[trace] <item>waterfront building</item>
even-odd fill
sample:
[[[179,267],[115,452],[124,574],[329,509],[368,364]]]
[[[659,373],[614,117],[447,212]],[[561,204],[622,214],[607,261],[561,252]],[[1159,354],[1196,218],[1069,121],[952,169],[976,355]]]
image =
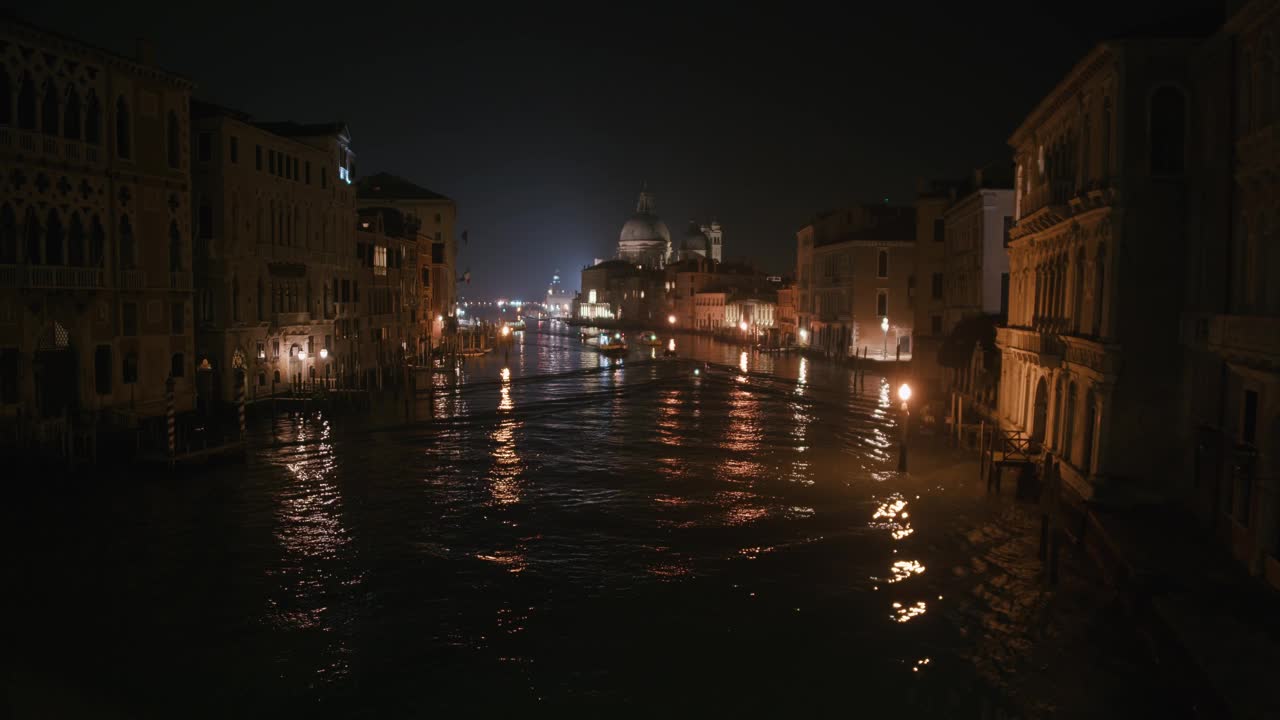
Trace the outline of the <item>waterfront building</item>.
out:
[[[195,367],[191,309],[191,198],[189,102],[192,83],[157,67],[149,45],[140,41],[136,57],[120,56],[6,17],[0,19],[0,247],[0,426],[6,436],[0,443],[18,445],[44,438],[59,446],[69,430],[111,429],[152,429],[166,412],[166,382],[172,380],[174,405],[179,412],[193,408]]]
[[[942,181],[926,182],[922,180],[918,184],[915,206],[916,214],[916,237],[913,275],[907,288],[914,313],[913,328],[912,378],[923,398],[933,396],[943,385],[943,372],[938,357],[946,333],[942,321],[944,299],[942,284],[945,260],[944,225],[943,217],[956,198],[968,189]]]
[[[546,297],[544,301],[548,316],[555,318],[570,317],[574,296],[563,284],[560,272],[557,268],[548,287]]]
[[[784,281],[777,293],[776,324],[776,340],[773,344],[783,347],[789,347],[794,345],[798,342],[797,305],[797,291],[794,283],[790,281]]]
[[[364,385],[371,387],[383,387],[389,374],[397,380],[404,366],[415,359],[421,327],[417,321],[419,278],[417,254],[419,233],[416,218],[408,217],[398,209],[386,207],[364,207],[359,210],[356,239],[357,279],[365,289],[361,316],[357,321],[357,341],[353,343],[354,359],[365,374]]]
[[[690,258],[668,265],[665,269],[664,288],[666,292],[668,314],[676,318],[676,327],[683,329],[693,329],[697,327],[695,316],[695,295],[714,282],[718,269],[715,260],[699,256]]]
[[[1280,94],[1277,84],[1275,31],[1280,25],[1280,1],[1256,0],[1232,4],[1236,10],[1223,27],[1197,51],[1192,70],[1192,114],[1203,126],[1192,135],[1205,138],[1187,157],[1193,185],[1186,197],[1190,218],[1184,268],[1187,281],[1181,324],[1183,397],[1180,430],[1168,445],[1177,461],[1181,492],[1205,529],[1248,569],[1280,588],[1280,379],[1280,247],[1276,240],[1280,219]]]
[[[202,102],[191,104],[194,128],[192,141],[195,233],[196,343],[202,369],[200,395],[210,402],[235,400],[240,373],[246,374],[249,398],[298,388],[315,376],[354,378],[362,371],[354,342],[360,333],[361,282],[355,274],[355,191],[349,183],[355,159],[347,126],[340,122],[306,125],[289,122],[258,122],[244,113]]]
[[[407,222],[418,229],[417,248],[420,308],[424,311],[417,313],[420,329],[421,346],[417,354],[424,357],[428,345],[438,344],[443,334],[456,325],[457,284],[459,277],[456,264],[457,246],[455,235],[457,216],[456,202],[447,197],[392,174],[379,173],[362,178],[357,184],[357,203],[359,207],[388,207],[397,209],[405,214]]]
[[[1014,217],[1009,243],[1010,293],[1008,322],[996,332],[1001,355],[1000,424],[1027,436],[1057,461],[1069,496],[1101,501],[1163,496],[1179,471],[1180,458],[1167,447],[1178,405],[1178,316],[1169,309],[1179,307],[1187,220],[1185,212],[1188,129],[1188,60],[1194,40],[1145,38],[1103,42],[1086,55],[1033,110],[1009,140],[1016,159]]]
[[[722,286],[712,286],[696,292],[694,296],[694,329],[699,331],[716,332],[724,330],[727,326],[726,321],[726,307],[731,290]]]
[[[708,244],[708,252],[706,256],[717,262],[723,261],[723,233],[722,228],[719,222],[714,220],[709,224],[700,226],[701,233],[707,238]]]
[[[666,320],[666,306],[663,269],[635,264],[625,260],[608,260],[583,269],[582,274],[582,292],[587,301],[579,303],[579,317],[585,319],[617,320],[630,325],[655,325]]]
[[[914,313],[911,296],[917,227],[915,207],[868,204],[851,206],[843,210],[820,214],[814,221],[797,232],[797,260],[798,320],[803,337],[802,344],[842,359],[866,349],[871,357],[910,359]]]

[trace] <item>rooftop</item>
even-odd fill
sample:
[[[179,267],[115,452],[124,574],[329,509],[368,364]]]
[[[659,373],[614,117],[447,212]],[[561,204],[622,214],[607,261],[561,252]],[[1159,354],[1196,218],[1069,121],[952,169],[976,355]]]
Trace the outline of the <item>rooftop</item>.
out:
[[[362,199],[434,199],[449,200],[445,196],[417,185],[401,177],[387,173],[379,173],[362,178],[357,183],[357,196]]]

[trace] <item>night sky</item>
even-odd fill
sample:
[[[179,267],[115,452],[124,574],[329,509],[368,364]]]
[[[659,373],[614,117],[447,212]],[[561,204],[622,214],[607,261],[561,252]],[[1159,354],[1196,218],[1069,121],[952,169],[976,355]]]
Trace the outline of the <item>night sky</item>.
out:
[[[689,218],[718,219],[724,225],[726,257],[753,256],[769,271],[792,271],[795,230],[819,210],[857,201],[911,202],[917,177],[955,177],[1010,155],[1005,141],[1028,111],[1096,41],[1163,18],[1221,7],[1214,0],[1115,0],[1065,3],[862,3],[826,8],[773,2],[757,10],[734,4],[665,7],[656,3],[597,3],[587,8],[538,4],[398,3],[394,9],[356,3],[325,5],[69,3],[24,4],[21,14],[35,23],[129,55],[139,35],[155,41],[158,64],[195,80],[199,97],[240,109],[261,120],[348,121],[361,174],[393,172],[455,199],[471,242],[460,247],[459,270],[472,269],[467,296],[539,296],[558,266],[575,290],[581,266],[610,255],[643,181],[656,196],[658,211],[678,241]]]

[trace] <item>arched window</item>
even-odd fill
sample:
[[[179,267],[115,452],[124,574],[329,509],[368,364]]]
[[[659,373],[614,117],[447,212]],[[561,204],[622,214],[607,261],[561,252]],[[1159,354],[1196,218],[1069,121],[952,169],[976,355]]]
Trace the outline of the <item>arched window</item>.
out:
[[[177,115],[173,110],[168,113],[166,128],[167,140],[167,155],[169,167],[176,169],[180,167],[181,155],[181,141],[179,133],[179,123]]]
[[[25,242],[24,244],[25,262],[29,264],[41,264],[42,257],[41,242],[42,229],[34,207],[28,206],[24,218],[24,226],[23,230]]]
[[[47,221],[45,251],[45,265],[62,265],[64,261],[64,252],[65,232],[59,215],[56,210],[50,209],[47,216]]]
[[[1084,327],[1083,315],[1083,300],[1085,292],[1084,279],[1085,252],[1082,247],[1078,252],[1074,265],[1072,290],[1073,296],[1072,319],[1072,326],[1077,334],[1082,332]]]
[[[1253,125],[1252,114],[1254,110],[1253,103],[1253,77],[1252,56],[1247,50],[1243,55],[1242,62],[1238,69],[1238,119],[1239,129],[1242,134],[1249,132]]]
[[[121,217],[119,235],[119,268],[123,270],[133,270],[136,265],[136,253],[135,240],[130,219],[126,215]]]
[[[68,264],[75,267],[83,266],[85,262],[85,234],[84,227],[78,213],[72,215],[67,238],[67,252]]]
[[[1183,93],[1177,88],[1170,86],[1162,86],[1154,92],[1150,101],[1150,172],[1161,174],[1176,174],[1183,172],[1185,161],[1185,139],[1186,111]]]
[[[13,105],[11,80],[4,66],[0,64],[0,125],[10,125],[13,121]]]
[[[877,278],[888,278],[888,267],[889,255],[887,250],[883,249],[878,251],[877,268]]]
[[[86,102],[84,121],[84,140],[91,145],[98,145],[101,140],[101,110],[99,101],[94,91],[90,89]]]
[[[1112,134],[1113,114],[1111,101],[1109,97],[1103,99],[1100,151],[1101,167],[1100,177],[1105,181],[1110,179],[1112,164]]]
[[[1075,411],[1077,399],[1077,387],[1074,381],[1069,384],[1066,399],[1063,415],[1063,439],[1062,456],[1070,463],[1072,455],[1071,451],[1074,432]]]
[[[45,85],[42,104],[41,131],[47,135],[59,135],[59,112],[58,91],[55,83],[50,78]]]
[[[0,264],[15,264],[17,260],[17,242],[18,236],[16,216],[11,206],[7,204],[0,206]]]
[[[73,87],[69,90],[64,111],[63,134],[66,139],[81,140],[81,105],[78,92]]]
[[[105,234],[104,229],[97,215],[92,218],[90,229],[89,254],[89,267],[102,268],[105,266]]]
[[[119,96],[116,105],[116,116],[115,120],[117,156],[122,159],[131,159],[131,141],[132,135],[129,108],[124,96]]]
[[[17,111],[17,125],[20,129],[29,130],[35,130],[37,121],[36,114],[36,92],[35,83],[28,71],[21,78],[18,94]]]
[[[202,198],[198,212],[198,226],[199,238],[207,240],[213,238],[213,213],[212,208],[207,198]]]
[[[176,221],[171,221],[169,231],[169,266],[170,272],[179,272],[183,269],[182,244],[182,239]]]
[[[1099,337],[1103,335],[1103,323],[1105,304],[1105,276],[1106,254],[1105,245],[1100,245],[1097,252],[1094,277],[1093,334]]]
[[[1091,473],[1093,460],[1093,439],[1096,422],[1096,400],[1091,388],[1085,395],[1084,415],[1081,431],[1081,444],[1082,448],[1080,469],[1083,474],[1087,476]]]

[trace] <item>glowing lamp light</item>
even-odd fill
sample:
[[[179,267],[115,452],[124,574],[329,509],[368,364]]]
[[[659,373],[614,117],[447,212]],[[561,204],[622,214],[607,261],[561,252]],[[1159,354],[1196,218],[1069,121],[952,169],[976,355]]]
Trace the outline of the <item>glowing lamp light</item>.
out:
[[[323,359],[327,359],[329,353],[327,349],[328,348],[322,348],[320,351],[320,358]]]
[[[670,315],[669,314],[668,319],[669,324],[674,325],[676,322],[676,316],[674,315]]]
[[[509,327],[505,326],[502,329],[502,334],[504,337],[510,335],[511,330]]]
[[[443,316],[442,315],[438,315],[437,318],[437,322],[442,322],[443,318]]]
[[[802,342],[807,342],[808,338],[808,331],[802,327],[799,331],[799,337]]]
[[[740,321],[739,326],[740,330],[744,332],[748,331],[748,324],[744,321]]]
[[[305,360],[307,356],[307,354],[305,350],[300,349],[297,354],[297,357],[301,360]]]
[[[887,332],[889,328],[889,322],[887,316],[882,318],[881,327],[882,331]]]
[[[700,375],[700,370],[699,368],[695,368],[694,371],[694,375],[696,376]]]
[[[905,403],[910,399],[912,392],[910,386],[904,382],[898,389],[898,397]]]

